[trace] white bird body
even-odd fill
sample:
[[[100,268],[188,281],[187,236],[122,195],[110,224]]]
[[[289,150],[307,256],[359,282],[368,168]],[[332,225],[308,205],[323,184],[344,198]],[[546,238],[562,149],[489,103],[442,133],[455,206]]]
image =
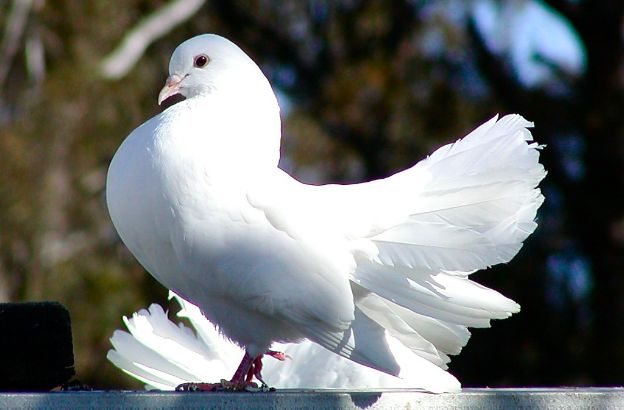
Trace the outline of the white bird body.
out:
[[[211,111],[213,101],[207,98],[199,104],[191,100],[179,103],[137,129],[121,146],[110,166],[107,199],[111,215],[121,237],[138,260],[164,285],[203,307],[206,315],[223,329],[226,334],[244,346],[258,346],[259,352],[267,349],[273,340],[288,341],[304,338],[303,334],[282,321],[283,312],[297,312],[303,318],[325,322],[334,330],[345,329],[353,318],[353,302],[343,295],[350,293],[348,277],[348,257],[337,263],[329,231],[327,242],[308,245],[305,238],[295,239],[271,225],[262,209],[256,208],[250,199],[258,191],[263,192],[267,181],[279,180],[280,190],[296,184],[274,165],[254,164],[257,149],[241,165],[241,142],[230,144],[243,131],[254,135],[247,122],[235,121],[242,129],[222,127],[221,109]],[[297,296],[315,289],[318,294],[309,306]],[[200,117],[208,123],[199,123],[192,113],[199,109],[210,114]],[[216,150],[212,134],[220,139]],[[233,131],[232,135],[217,132],[221,129]],[[205,134],[193,130],[204,130]]]
[[[280,135],[279,109],[270,85],[257,66],[235,44],[212,34],[190,39],[175,50],[170,65],[170,78],[163,92],[184,94],[188,99],[165,110],[133,131],[119,148],[110,165],[107,181],[107,201],[112,221],[125,244],[145,268],[165,286],[200,307],[205,316],[252,357],[261,356],[275,342],[295,342],[307,338],[344,357],[391,374],[401,371],[383,336],[387,332],[417,354],[445,369],[449,354],[457,354],[468,340],[467,326],[487,327],[491,318],[504,318],[520,309],[516,303],[467,279],[473,271],[511,260],[536,225],[533,219],[543,199],[536,186],[546,173],[538,161],[539,154],[526,127],[532,125],[518,115],[490,120],[465,138],[444,147],[411,168],[385,179],[362,184],[316,186],[301,184],[278,168]],[[203,54],[209,57],[207,66],[193,66]]]

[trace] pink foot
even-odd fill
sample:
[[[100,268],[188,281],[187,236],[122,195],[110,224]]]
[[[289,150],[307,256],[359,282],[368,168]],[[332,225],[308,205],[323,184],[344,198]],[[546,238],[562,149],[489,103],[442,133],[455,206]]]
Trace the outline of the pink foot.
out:
[[[288,358],[292,358],[283,352],[269,350],[264,354],[274,358],[281,361],[285,361]]]

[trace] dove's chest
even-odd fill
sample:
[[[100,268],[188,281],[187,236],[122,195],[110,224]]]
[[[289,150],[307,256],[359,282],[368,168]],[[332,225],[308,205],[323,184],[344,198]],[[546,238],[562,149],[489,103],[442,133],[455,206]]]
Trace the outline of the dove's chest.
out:
[[[205,263],[214,265],[228,240],[229,233],[244,217],[244,188],[241,183],[241,169],[235,169],[229,165],[229,147],[211,145],[202,133],[190,133],[197,126],[191,122],[185,127],[178,126],[168,118],[155,117],[138,128],[120,146],[111,163],[107,181],[107,201],[111,218],[125,244],[146,269],[169,288],[178,289],[189,286],[183,254],[187,254],[200,239],[206,255]]]
[[[340,328],[351,319],[353,308],[343,257],[331,258],[338,250],[325,253],[324,241],[312,244],[308,240],[294,238],[291,231],[274,226],[266,213],[276,216],[279,221],[289,220],[288,214],[273,209],[251,193],[263,176],[277,173],[275,159],[257,152],[258,158],[251,154],[249,146],[240,146],[238,127],[221,134],[213,134],[226,124],[215,120],[212,127],[198,131],[197,124],[190,121],[181,122],[164,116],[154,118],[133,132],[121,146],[111,164],[107,186],[108,206],[115,226],[126,245],[144,267],[165,286],[209,311],[230,314],[229,306],[241,306],[248,311],[268,319],[263,328],[271,328],[275,339],[291,340],[294,336],[291,328],[278,332],[270,326],[271,318],[284,315],[296,308],[321,321],[332,322],[339,317],[334,327]],[[247,333],[247,326],[242,325],[228,330],[229,335],[247,344],[242,335]],[[293,295],[311,294],[312,308],[301,307]]]

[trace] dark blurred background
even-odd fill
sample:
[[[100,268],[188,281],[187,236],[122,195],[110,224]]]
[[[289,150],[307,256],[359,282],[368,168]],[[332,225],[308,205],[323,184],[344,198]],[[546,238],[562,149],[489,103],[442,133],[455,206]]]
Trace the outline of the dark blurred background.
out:
[[[121,317],[153,302],[166,303],[166,291],[148,276],[120,243],[109,221],[103,195],[107,166],[117,146],[130,131],[160,110],[155,101],[166,76],[170,53],[183,39],[209,31],[230,37],[255,59],[270,79],[281,101],[284,126],[282,166],[306,182],[355,182],[386,176],[413,164],[440,145],[455,140],[495,114],[518,112],[535,122],[534,138],[547,146],[541,157],[549,173],[542,186],[546,200],[538,215],[539,228],[512,263],[474,274],[474,279],[520,302],[523,312],[486,330],[475,330],[467,347],[451,364],[451,371],[467,386],[624,385],[624,2],[620,0],[485,1],[278,1],[133,0],[119,1],[5,0],[0,2],[0,301],[57,300],[66,305],[72,314],[78,378],[98,388],[138,387],[105,359],[113,329],[122,327]]]

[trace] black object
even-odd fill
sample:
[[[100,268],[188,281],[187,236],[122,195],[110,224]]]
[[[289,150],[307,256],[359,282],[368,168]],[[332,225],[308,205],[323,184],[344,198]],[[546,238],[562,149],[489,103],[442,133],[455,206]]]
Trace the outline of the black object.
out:
[[[58,302],[27,302],[25,303],[0,303],[0,391],[47,391],[65,383],[75,374],[70,315],[66,308]]]

